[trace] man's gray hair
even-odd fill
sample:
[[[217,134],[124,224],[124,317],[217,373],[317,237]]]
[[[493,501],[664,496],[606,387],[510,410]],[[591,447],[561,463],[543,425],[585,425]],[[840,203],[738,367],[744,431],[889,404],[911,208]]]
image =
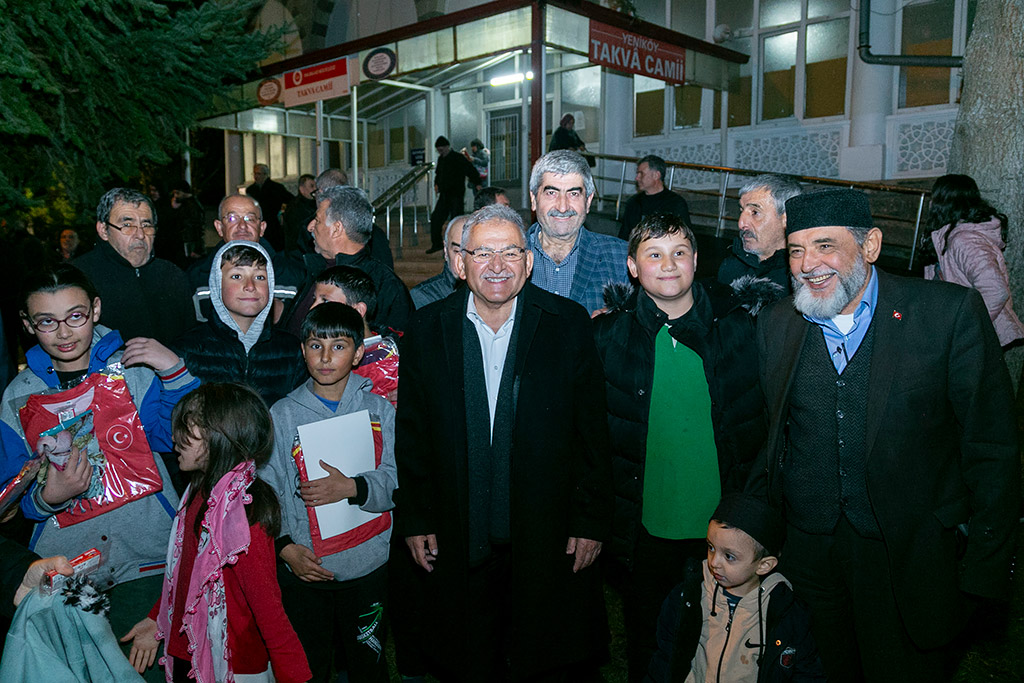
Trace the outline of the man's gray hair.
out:
[[[786,214],[785,202],[789,199],[802,193],[804,188],[793,177],[781,174],[765,173],[756,176],[743,185],[739,191],[740,198],[746,193],[762,189],[766,190],[772,197],[778,215],[782,216]]]
[[[850,232],[858,247],[863,246],[869,231],[873,228],[861,226],[857,227],[846,226],[848,231]]]
[[[494,220],[499,220],[513,224],[517,228],[524,247],[528,249],[525,224],[519,213],[510,207],[499,204],[484,206],[470,215],[463,226],[461,243],[464,247],[469,238],[470,233],[473,227]]]
[[[451,218],[447,224],[444,231],[443,239],[446,249],[449,241],[449,236],[452,227],[457,221],[462,220],[467,220],[471,214],[464,214]]]
[[[322,191],[331,187],[340,186],[345,186],[349,185],[349,179],[347,173],[341,169],[333,168],[329,168],[321,173],[316,179],[317,190]]]
[[[530,181],[530,191],[532,195],[536,196],[541,186],[542,178],[545,173],[551,173],[557,175],[567,175],[576,174],[582,177],[585,192],[587,197],[591,197],[595,191],[595,186],[590,168],[583,156],[571,150],[557,150],[544,155],[533,165]]]
[[[665,180],[667,167],[664,159],[659,156],[653,154],[649,154],[638,160],[637,167],[646,163],[651,171],[655,171],[659,174],[659,178],[663,183]]]
[[[105,193],[99,201],[96,212],[98,222],[107,223],[114,207],[119,201],[137,207],[143,204],[149,207],[154,225],[158,224],[158,217],[154,205],[148,196],[138,191],[127,188],[113,188]]]
[[[328,225],[341,222],[349,239],[359,244],[365,244],[369,241],[373,227],[373,208],[365,192],[358,187],[347,186],[334,186],[318,191],[317,198],[318,203],[329,202],[325,215]]]
[[[224,221],[223,208],[227,201],[233,198],[244,198],[252,202],[255,207],[259,221],[263,220],[261,207],[258,201],[252,196],[240,193],[233,193],[223,198],[218,206],[217,216],[218,220]]]
[[[270,174],[270,169],[268,165],[264,163],[254,163],[254,169],[259,168],[263,170],[267,174],[268,178]]]

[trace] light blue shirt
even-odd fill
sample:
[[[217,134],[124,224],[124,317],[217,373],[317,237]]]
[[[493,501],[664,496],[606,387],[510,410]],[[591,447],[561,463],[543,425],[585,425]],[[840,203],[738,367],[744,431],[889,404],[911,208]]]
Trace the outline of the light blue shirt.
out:
[[[471,293],[468,298],[467,317],[474,326],[480,343],[483,365],[485,383],[489,409],[491,435],[493,436],[494,417],[500,385],[518,307],[518,296],[515,301],[515,305],[508,319],[495,332],[480,316],[475,305],[475,296]]]
[[[804,316],[807,320],[816,324],[822,329],[824,339],[837,373],[841,374],[858,349],[868,331],[877,302],[878,290],[878,283],[874,266],[870,266],[869,281],[864,293],[854,313],[852,329],[845,333],[836,325],[835,319],[823,319]]]
[[[534,263],[531,282],[543,289],[569,299],[573,281],[579,259],[580,249],[580,240],[578,236],[570,252],[561,263],[556,263],[544,250],[540,242],[541,231],[529,234],[528,246],[534,253]]]

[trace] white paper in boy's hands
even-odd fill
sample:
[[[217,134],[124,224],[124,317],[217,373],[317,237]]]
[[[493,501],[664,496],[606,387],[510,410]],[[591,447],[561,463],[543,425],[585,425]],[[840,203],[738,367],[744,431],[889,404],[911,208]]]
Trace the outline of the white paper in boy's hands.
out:
[[[349,478],[376,469],[374,441],[368,410],[355,412],[297,427],[307,476],[310,481],[328,476],[328,472],[320,466],[320,459],[336,468]],[[318,506],[314,508],[322,540],[344,533],[378,517],[381,513],[366,512],[345,500]]]

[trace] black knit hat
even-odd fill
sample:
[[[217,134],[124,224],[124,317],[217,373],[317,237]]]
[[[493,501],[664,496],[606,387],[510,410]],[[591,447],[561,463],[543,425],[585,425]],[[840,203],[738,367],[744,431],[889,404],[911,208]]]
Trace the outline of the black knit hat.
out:
[[[786,235],[802,230],[819,227],[834,226],[861,228],[872,228],[874,225],[867,196],[861,191],[849,189],[833,189],[797,195],[786,201]]]
[[[446,137],[442,135],[437,138],[435,142],[435,148],[446,146],[450,146],[450,142]]]
[[[786,527],[781,515],[763,500],[746,494],[730,494],[723,497],[711,518],[746,533],[763,546],[769,555],[778,556],[785,541]]]

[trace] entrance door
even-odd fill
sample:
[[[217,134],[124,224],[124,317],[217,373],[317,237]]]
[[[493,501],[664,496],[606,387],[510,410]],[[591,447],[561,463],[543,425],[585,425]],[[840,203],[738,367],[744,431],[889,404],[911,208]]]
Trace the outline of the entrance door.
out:
[[[521,110],[517,108],[489,112],[489,132],[490,136],[489,147],[491,151],[491,166],[489,178],[490,184],[505,187],[515,187],[521,180],[520,126]]]

